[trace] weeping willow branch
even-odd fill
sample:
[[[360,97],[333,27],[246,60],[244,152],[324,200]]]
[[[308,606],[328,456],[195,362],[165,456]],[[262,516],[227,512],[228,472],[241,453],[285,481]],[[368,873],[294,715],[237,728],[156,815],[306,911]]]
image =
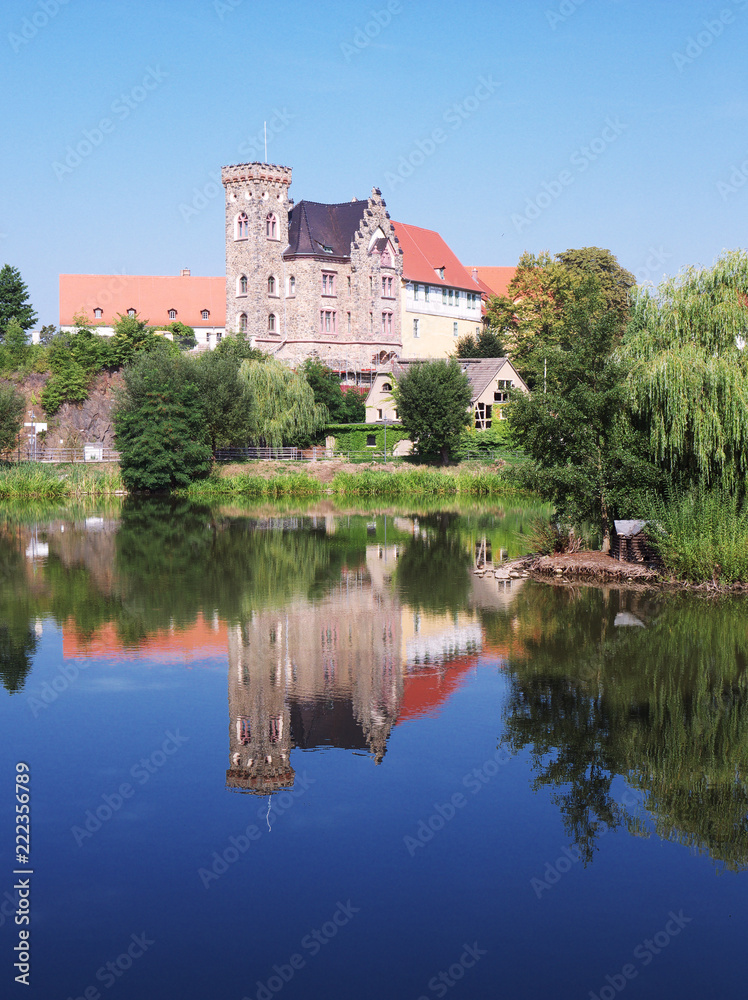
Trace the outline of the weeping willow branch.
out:
[[[307,437],[324,427],[329,421],[329,415],[326,407],[315,403],[313,391],[303,374],[292,371],[276,359],[259,361],[245,360],[239,368],[239,377],[246,385],[251,401],[249,436],[254,443],[264,443],[271,447],[280,447],[294,440]]]

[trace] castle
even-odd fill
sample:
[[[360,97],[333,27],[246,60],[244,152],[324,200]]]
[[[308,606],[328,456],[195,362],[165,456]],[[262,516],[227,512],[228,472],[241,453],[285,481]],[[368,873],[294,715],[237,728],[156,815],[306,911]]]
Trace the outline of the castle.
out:
[[[336,370],[354,372],[400,355],[402,350],[401,307],[403,253],[380,191],[374,187],[368,199],[328,205],[303,200],[295,206],[288,193],[292,172],[290,167],[256,163],[223,167],[222,178],[226,193],[226,329],[248,334],[255,346],[296,363],[313,353]]]

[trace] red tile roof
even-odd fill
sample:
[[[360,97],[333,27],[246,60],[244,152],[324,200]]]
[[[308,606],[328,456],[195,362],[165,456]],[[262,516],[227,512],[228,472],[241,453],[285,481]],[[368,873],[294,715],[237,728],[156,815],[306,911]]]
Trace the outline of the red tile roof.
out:
[[[516,269],[514,266],[494,267],[495,266],[481,267],[477,267],[474,266],[465,268],[470,275],[473,271],[477,271],[478,282],[487,287],[491,295],[504,296],[508,295],[508,287],[511,280],[514,276]]]
[[[110,325],[116,320],[118,314],[126,314],[128,309],[134,308],[142,319],[153,325],[169,324],[168,310],[176,309],[178,321],[194,328],[207,327],[226,327],[226,277],[60,274],[59,281],[60,326],[72,326],[74,315],[83,312],[90,321]],[[98,307],[102,309],[102,318],[95,319],[93,310]],[[204,321],[200,315],[206,308],[209,312],[209,319]]]
[[[475,291],[475,286],[466,270],[438,232],[406,224],[393,222],[396,236],[403,251],[403,278],[407,281],[424,282],[432,285],[457,288]],[[444,279],[439,278],[437,269],[444,267]]]

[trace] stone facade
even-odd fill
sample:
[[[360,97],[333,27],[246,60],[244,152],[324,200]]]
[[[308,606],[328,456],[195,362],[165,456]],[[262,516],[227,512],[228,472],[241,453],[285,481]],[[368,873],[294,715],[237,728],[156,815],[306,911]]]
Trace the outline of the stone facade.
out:
[[[381,192],[375,187],[368,199],[332,205],[301,201],[297,206],[289,197],[292,171],[289,167],[252,163],[223,167],[222,177],[226,192],[226,330],[246,333],[257,347],[294,362],[313,355],[342,372],[358,372],[402,353],[401,305],[403,257]]]

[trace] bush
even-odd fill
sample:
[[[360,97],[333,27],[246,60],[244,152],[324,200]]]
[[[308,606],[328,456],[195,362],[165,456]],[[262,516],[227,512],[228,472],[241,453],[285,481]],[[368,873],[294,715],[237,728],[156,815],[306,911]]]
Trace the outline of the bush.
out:
[[[192,360],[172,349],[166,341],[162,347],[156,346],[137,357],[124,371],[125,387],[114,414],[115,440],[121,455],[122,478],[129,490],[164,491],[177,487],[187,487],[191,481],[208,475],[213,460]]]

